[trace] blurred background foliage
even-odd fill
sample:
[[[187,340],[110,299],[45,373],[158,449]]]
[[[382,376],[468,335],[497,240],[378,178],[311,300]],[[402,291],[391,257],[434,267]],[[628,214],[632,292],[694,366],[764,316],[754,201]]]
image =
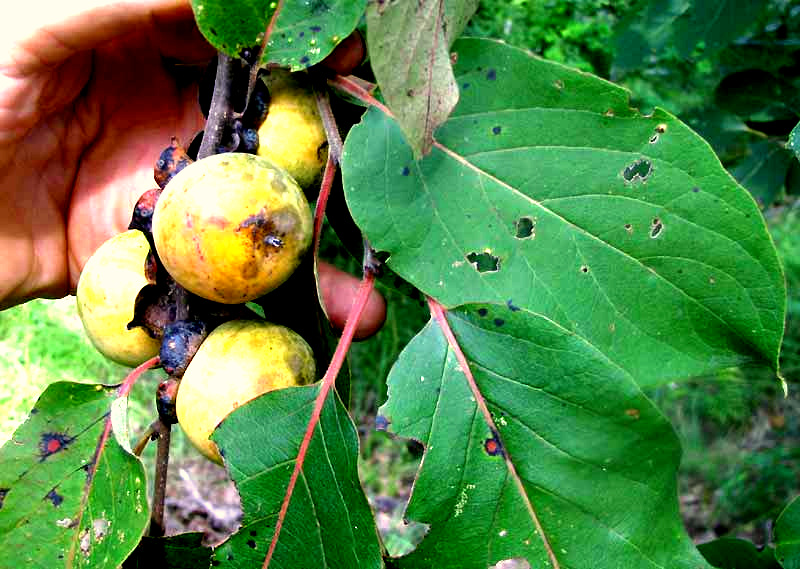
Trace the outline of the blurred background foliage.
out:
[[[785,342],[781,361],[790,396],[784,397],[779,382],[768,370],[739,368],[660,387],[649,394],[672,421],[683,440],[684,454],[680,483],[682,510],[687,528],[698,543],[725,535],[743,536],[762,544],[769,541],[772,522],[789,499],[798,494],[800,467],[800,398],[797,394],[800,375],[800,161],[787,145],[790,133],[800,120],[800,4],[789,0],[483,0],[466,33],[497,38],[550,59],[612,80],[631,90],[632,104],[646,113],[659,106],[680,117],[707,139],[729,172],[749,190],[761,206],[786,271],[789,295]],[[420,448],[373,429],[375,412],[386,397],[385,378],[398,353],[429,317],[421,301],[383,287],[388,303],[388,320],[379,335],[354,346],[349,357],[353,380],[353,413],[362,437],[361,475],[391,554],[410,550],[425,530],[402,524],[402,514],[419,460]],[[119,382],[127,370],[102,359],[84,337],[71,298],[54,301],[38,300],[0,313],[0,443],[6,441],[48,383],[59,380]],[[155,415],[151,397],[159,376],[153,371],[136,387],[132,412],[132,429],[141,432]],[[359,266],[329,229],[323,239],[322,256],[357,274]],[[196,455],[177,433],[172,464],[190,463]]]

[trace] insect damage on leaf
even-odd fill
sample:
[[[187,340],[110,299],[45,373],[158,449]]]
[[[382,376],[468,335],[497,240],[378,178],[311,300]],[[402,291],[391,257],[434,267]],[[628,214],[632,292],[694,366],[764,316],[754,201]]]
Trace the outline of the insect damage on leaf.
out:
[[[488,251],[481,252],[483,253],[471,252],[466,257],[467,259],[479,273],[490,272],[497,272],[500,268],[500,261],[499,257],[493,255]]]

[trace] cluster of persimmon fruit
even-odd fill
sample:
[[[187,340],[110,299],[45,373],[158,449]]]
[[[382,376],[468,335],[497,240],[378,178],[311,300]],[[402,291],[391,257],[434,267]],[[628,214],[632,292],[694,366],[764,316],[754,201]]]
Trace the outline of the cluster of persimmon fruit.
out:
[[[218,153],[196,160],[201,132],[185,150],[176,139],[160,155],[153,171],[158,187],[145,192],[135,206],[129,229],[105,242],[87,261],[77,285],[77,308],[88,337],[101,353],[117,363],[135,367],[158,355],[160,364],[169,376],[157,387],[156,404],[162,421],[179,424],[193,444],[209,459],[222,464],[221,453],[209,437],[218,424],[234,409],[268,390],[311,383],[315,378],[315,357],[306,341],[290,328],[265,321],[245,304],[265,296],[287,280],[297,268],[312,243],[313,218],[304,190],[318,184],[327,158],[326,136],[313,91],[303,79],[305,74],[277,69],[259,73],[245,110],[235,122]]]

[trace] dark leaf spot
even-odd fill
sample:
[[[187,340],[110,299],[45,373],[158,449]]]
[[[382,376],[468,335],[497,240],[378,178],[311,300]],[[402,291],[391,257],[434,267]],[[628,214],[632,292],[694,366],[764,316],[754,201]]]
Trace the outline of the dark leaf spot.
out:
[[[322,28],[319,26],[311,26],[310,29],[313,33],[317,33],[321,31]]]
[[[655,129],[656,133],[662,134],[666,132],[667,130],[667,125],[664,123],[660,123],[662,124],[657,125]]]
[[[497,75],[495,69],[491,68],[487,72],[486,76],[488,80],[495,80]]]
[[[625,168],[623,172],[623,176],[626,181],[631,182],[637,179],[644,181],[652,172],[652,162],[646,159],[640,159]]]
[[[388,429],[390,422],[386,416],[378,415],[375,420],[375,428],[378,430],[384,431]]]
[[[586,274],[587,272],[588,274],[589,270],[588,266],[584,265],[582,265],[580,269],[582,273]]]
[[[405,166],[402,171],[402,175],[405,176],[409,176],[410,172],[410,169],[406,166]]]
[[[215,28],[211,27],[212,28],[209,28],[210,33],[215,36],[219,34],[218,33]]]
[[[481,308],[477,310],[479,316],[484,317],[488,314],[488,310],[485,308]]]
[[[508,308],[513,312],[519,311],[520,309],[519,307],[513,304],[512,299],[508,299],[506,303]]]
[[[299,60],[301,64],[305,64],[309,62],[309,58],[308,56],[304,56]]]
[[[218,566],[222,563],[218,560],[214,559],[211,562],[211,566]]]
[[[303,38],[305,34],[305,32],[304,31],[300,31],[298,35],[298,37]]]
[[[505,322],[503,319],[499,318],[495,318],[493,321],[494,325],[498,327],[499,327],[503,326]]]
[[[42,462],[50,456],[65,449],[74,441],[74,437],[70,437],[63,433],[57,433],[54,432],[42,434],[39,444],[39,452],[40,462]]]
[[[34,415],[38,413],[40,411],[35,407],[30,410],[30,415]]]
[[[252,530],[249,532],[251,537],[257,537],[257,531],[253,530]]]
[[[500,261],[498,257],[492,255],[488,252],[476,253],[478,252],[471,252],[466,257],[469,262],[473,264],[474,268],[480,273],[487,272],[495,272],[499,270],[500,266]]]
[[[500,126],[496,126],[492,128],[492,131],[494,135],[498,135],[501,133],[502,129]]]
[[[226,556],[226,560],[231,561],[234,559],[233,555],[230,553],[229,552]]]
[[[467,89],[470,87],[470,83],[465,83],[463,84],[462,85],[462,89],[466,90]]]
[[[535,237],[534,231],[536,223],[532,218],[525,216],[527,217],[522,217],[515,222],[516,233],[515,236],[518,239],[524,239],[528,238]]]
[[[490,456],[503,456],[503,450],[502,445],[497,434],[494,437],[488,438],[484,441],[484,449],[486,453]]]
[[[659,140],[659,135],[657,134],[655,134],[649,139],[649,143],[654,144]]]
[[[659,218],[654,218],[651,225],[651,230],[650,234],[651,238],[656,238],[662,233],[664,226]]]
[[[253,539],[247,541],[247,544],[250,548],[255,549],[256,549],[256,543]]]
[[[0,488],[0,509],[2,509],[4,501],[10,490],[9,488]]]
[[[697,193],[701,190],[697,187],[693,187],[695,188],[692,188],[692,192],[695,193]]]
[[[64,498],[56,492],[55,487],[44,497],[51,501],[54,507],[59,507],[63,502]]]

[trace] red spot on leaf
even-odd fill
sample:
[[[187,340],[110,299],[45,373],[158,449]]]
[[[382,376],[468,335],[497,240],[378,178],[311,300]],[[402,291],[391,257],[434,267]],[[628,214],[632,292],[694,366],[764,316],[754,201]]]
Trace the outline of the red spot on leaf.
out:
[[[40,462],[44,461],[48,457],[65,449],[74,441],[74,438],[62,433],[56,433],[52,432],[42,434],[39,445],[39,450]]]

